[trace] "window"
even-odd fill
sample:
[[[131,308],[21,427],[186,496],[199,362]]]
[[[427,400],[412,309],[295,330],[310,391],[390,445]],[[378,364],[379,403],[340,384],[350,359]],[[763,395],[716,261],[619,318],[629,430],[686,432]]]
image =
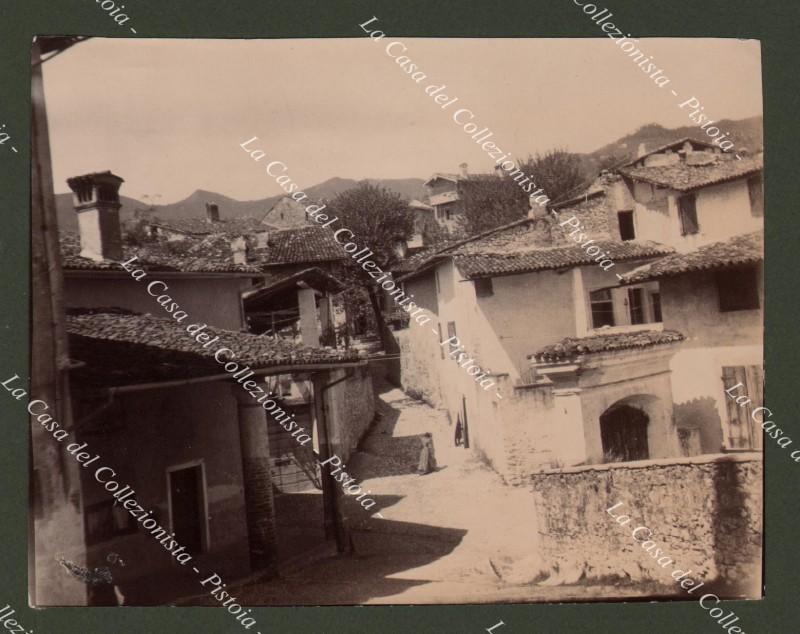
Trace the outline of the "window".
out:
[[[764,214],[763,187],[763,183],[762,176],[759,174],[749,178],[747,182],[750,200],[751,210],[751,214],[755,217],[762,217]]]
[[[722,367],[722,378],[723,388],[727,393],[723,395],[726,402],[727,420],[723,422],[723,446],[727,449],[758,449],[762,447],[761,437],[762,431],[757,430],[756,426],[761,417],[757,415],[754,421],[753,410],[763,404],[763,371],[761,366],[740,366]],[[736,396],[746,396],[750,402],[740,406],[736,401]],[[764,415],[763,411],[758,413]]]
[[[688,194],[678,198],[679,215],[681,226],[681,235],[689,235],[699,233],[699,227],[696,208],[696,194]]]
[[[446,220],[450,220],[451,218],[451,210],[449,209],[448,208],[445,212],[446,216]]]
[[[598,328],[605,326],[615,326],[612,295],[610,289],[596,291],[590,292],[590,299],[593,327]]]
[[[618,212],[618,221],[620,236],[621,240],[626,241],[635,239],[634,217],[632,209],[627,211],[622,211]]]
[[[645,323],[645,319],[643,301],[643,293],[641,288],[628,288],[628,305],[630,317],[630,323],[634,325]]]
[[[654,322],[663,322],[661,304],[660,292],[654,292],[650,294],[653,318]]]
[[[445,359],[444,347],[441,345],[443,342],[441,323],[439,323],[441,322],[437,323],[438,335],[440,346],[440,351],[441,359]]]
[[[759,308],[757,273],[756,267],[746,267],[719,271],[716,276],[719,299],[719,308],[721,312],[755,309]]]
[[[86,506],[85,517],[86,523],[85,528],[87,545],[92,545],[104,542],[119,536],[137,533],[137,525],[132,515],[120,504],[116,504],[114,499]]]
[[[474,284],[477,297],[485,297],[493,295],[493,285],[492,278],[481,278],[474,280]]]
[[[449,343],[450,350],[450,354],[456,351],[459,347],[458,341],[456,337],[456,326],[455,322],[448,322],[447,325],[448,336],[448,340],[451,341],[455,340],[456,343]]]

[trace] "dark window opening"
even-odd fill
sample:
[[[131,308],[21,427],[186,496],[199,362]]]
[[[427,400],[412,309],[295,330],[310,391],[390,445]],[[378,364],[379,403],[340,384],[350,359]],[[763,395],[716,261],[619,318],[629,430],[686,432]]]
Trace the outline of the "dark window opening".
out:
[[[622,211],[618,212],[618,222],[621,241],[635,240],[634,214],[632,210],[628,211]]]
[[[606,289],[590,292],[590,299],[593,327],[598,328],[605,326],[615,326],[612,294],[610,289]]]
[[[199,465],[187,468],[168,472],[170,492],[171,529],[175,534],[175,540],[186,547],[186,551],[193,556],[203,551],[203,535],[205,523],[204,498],[202,469]]]
[[[459,345],[456,333],[456,326],[455,322],[447,322],[448,341],[450,341],[449,345],[451,356],[459,347]]]
[[[643,302],[643,294],[641,288],[630,288],[628,291],[628,299],[630,319],[630,323],[634,325],[645,323],[644,307]]]
[[[719,308],[721,312],[727,312],[740,310],[759,309],[757,274],[756,267],[748,267],[718,271],[716,278],[719,300]]]
[[[681,235],[688,235],[699,233],[699,226],[697,217],[696,202],[696,194],[687,194],[678,199],[679,214],[681,226]]]
[[[649,418],[645,412],[638,408],[623,404],[608,410],[600,416],[601,439],[604,456],[604,462],[624,462],[638,460],[645,460],[649,458],[649,450],[647,432]]]
[[[651,302],[654,322],[663,322],[662,314],[660,292],[652,292],[650,298],[651,296]]]
[[[493,295],[493,285],[492,278],[482,278],[474,280],[475,289],[477,297],[485,297]]]

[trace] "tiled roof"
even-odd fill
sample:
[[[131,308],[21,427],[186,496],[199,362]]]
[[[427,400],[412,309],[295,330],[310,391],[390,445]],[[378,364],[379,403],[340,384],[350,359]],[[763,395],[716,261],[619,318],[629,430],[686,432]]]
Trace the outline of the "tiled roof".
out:
[[[123,262],[137,256],[136,265],[146,271],[153,271],[195,273],[260,273],[260,268],[250,264],[234,264],[229,241],[223,235],[213,235],[200,239],[187,239],[178,243],[169,243],[155,241],[139,246],[123,244]],[[79,236],[71,232],[60,232],[60,247],[63,267],[65,271],[117,271],[122,270],[119,262],[109,260],[97,261],[81,257]]]
[[[290,289],[298,288],[298,283],[302,282],[312,289],[334,293],[340,292],[345,289],[345,284],[335,277],[317,267],[311,267],[287,275],[269,276],[263,285],[247,290],[242,296],[246,305],[254,301],[262,301],[277,293]]]
[[[668,330],[664,331],[647,330],[633,332],[591,336],[579,338],[566,338],[559,342],[542,348],[530,356],[541,362],[550,362],[566,360],[588,354],[628,349],[642,348],[682,341],[684,337],[680,332]]]
[[[447,240],[422,250],[405,259],[400,261],[392,266],[392,272],[396,274],[403,274],[415,271],[436,258],[436,256],[463,243],[463,240]]]
[[[442,179],[457,182],[462,179],[462,176],[458,174],[448,173],[435,173],[423,184],[426,185],[438,179]]]
[[[190,235],[208,235],[212,234],[245,235],[266,231],[275,230],[273,226],[263,223],[260,219],[252,217],[240,217],[214,222],[208,222],[206,218],[196,217],[189,218],[178,218],[147,223],[152,226]]]
[[[448,191],[440,194],[434,195],[429,197],[429,202],[431,206],[441,205],[457,201],[461,199],[456,191]]]
[[[271,232],[268,237],[267,246],[255,250],[255,256],[259,264],[266,266],[312,262],[344,260],[348,255],[343,249],[343,245],[337,243],[333,236],[335,229],[309,225],[311,226],[293,228]]]
[[[498,253],[478,253],[465,255],[455,254],[455,262],[460,272],[468,279],[525,273],[551,269],[590,264],[597,264],[596,256],[589,256],[583,247],[576,246],[542,247],[534,248],[524,252]],[[648,241],[597,241],[590,245],[599,247],[614,262],[635,259],[661,256],[673,252],[671,247]]]
[[[202,331],[221,338],[206,349],[186,332],[187,323],[178,324],[172,318],[163,318],[148,314],[138,314],[119,309],[76,309],[67,315],[67,330],[70,337],[70,357],[88,364],[81,371],[84,380],[105,385],[168,380],[173,378],[223,374],[225,369],[214,359],[215,352],[224,347],[231,349],[236,356],[232,359],[243,369],[248,364],[253,370],[285,365],[308,365],[358,361],[359,355],[353,351],[303,347],[290,341],[209,327]]]
[[[661,153],[669,149],[680,149],[688,140],[696,151],[698,148],[709,149],[713,149],[717,147],[713,143],[689,137],[684,137],[682,138],[665,144],[648,151],[643,154],[632,159],[621,167],[630,166],[653,154]]]
[[[710,270],[745,265],[763,261],[763,230],[738,236],[722,241],[702,246],[691,252],[682,254],[676,253],[637,268],[622,276],[624,283],[637,283],[695,271]]]
[[[558,219],[550,215],[524,218],[462,240],[438,246],[409,258],[394,270],[407,279],[445,258],[452,257],[463,275],[469,278],[520,273],[597,263],[596,256],[591,256],[570,237],[571,227],[559,225],[574,215],[581,223],[581,232],[594,241],[590,246],[597,246],[604,252],[608,252],[613,261],[663,256],[674,252],[673,248],[649,241],[621,241],[609,207],[609,201],[600,182],[591,188],[583,196],[557,205]]]
[[[733,158],[719,159],[709,165],[688,165],[683,162],[671,165],[642,167],[632,167],[620,168],[619,172],[629,178],[667,187],[680,191],[690,191],[698,188],[741,178],[763,170],[763,155],[758,155],[745,157],[740,160]]]

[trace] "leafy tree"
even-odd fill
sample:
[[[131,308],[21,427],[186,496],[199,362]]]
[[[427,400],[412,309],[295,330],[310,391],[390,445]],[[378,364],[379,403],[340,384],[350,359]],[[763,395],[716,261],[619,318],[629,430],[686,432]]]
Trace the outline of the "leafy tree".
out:
[[[388,270],[393,262],[397,260],[396,247],[399,240],[406,241],[414,234],[414,215],[406,202],[398,194],[363,180],[355,187],[340,193],[327,204],[327,214],[337,216],[340,227],[349,229],[354,235],[348,240],[357,243],[360,249],[367,248],[374,253],[369,258],[384,270]],[[355,261],[347,259],[348,266],[356,272],[352,280],[367,290],[377,329],[385,348],[388,343],[386,328],[381,311],[378,296],[379,291],[375,280]]]
[[[521,178],[517,174],[518,181],[507,172],[502,175],[475,175],[459,182],[461,196],[464,206],[463,229],[469,235],[488,230],[524,217],[530,208],[529,195],[520,184]],[[581,186],[587,184],[581,159],[578,155],[559,149],[553,149],[542,155],[530,156],[518,165],[518,169],[535,183],[535,190],[541,188],[551,202],[564,198],[572,192],[577,192]]]
[[[552,149],[542,155],[538,154],[534,157],[529,156],[527,160],[520,165],[520,169],[527,174],[530,174],[537,188],[542,188],[551,202],[566,199],[580,190],[582,186],[587,185],[587,176],[584,170],[580,156],[561,149]]]

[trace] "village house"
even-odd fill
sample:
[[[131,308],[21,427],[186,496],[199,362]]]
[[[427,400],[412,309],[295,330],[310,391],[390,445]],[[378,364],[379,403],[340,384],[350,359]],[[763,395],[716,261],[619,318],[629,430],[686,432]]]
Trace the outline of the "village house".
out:
[[[238,262],[229,240],[217,236],[189,237],[178,256],[162,241],[142,246],[124,243],[119,226],[119,177],[107,172],[70,178],[81,235],[61,237],[70,356],[70,393],[74,439],[102,457],[118,482],[128,484],[155,521],[191,554],[197,566],[233,579],[260,569],[273,573],[288,564],[347,546],[338,507],[339,490],[318,462],[336,453],[345,462],[374,417],[372,384],[366,361],[353,351],[319,347],[247,333],[242,295],[264,280],[261,266]],[[118,504],[91,469],[78,469],[75,498],[80,502],[87,567],[103,566],[112,551],[130,564],[114,570],[114,582],[130,604],[155,604],[202,591],[190,566],[182,566]],[[51,569],[57,564],[47,544],[52,531],[65,530],[49,497],[35,493],[36,576],[41,595],[58,602],[64,584],[83,583]],[[257,388],[269,394],[306,435],[291,435],[250,396]],[[43,483],[52,476],[40,468],[37,454],[55,443],[39,424],[34,426],[33,491],[49,491]],[[214,347],[205,347],[186,332],[191,323],[212,337],[219,337]],[[248,369],[234,378],[218,357],[223,348],[222,359]],[[315,272],[296,277],[316,286]],[[335,286],[336,281],[324,275],[318,283]],[[87,601],[103,601],[91,593]],[[139,281],[130,273],[142,270]]]
[[[633,232],[638,236],[663,235],[663,240],[679,252],[622,276],[625,284],[659,284],[664,327],[680,331],[686,339],[670,362],[675,419],[684,456],[761,448],[761,432],[750,414],[763,400],[763,232],[764,212],[763,189],[763,155],[746,156],[740,160],[702,142],[686,139],[648,153],[619,170],[622,179],[616,182],[614,196],[618,217],[630,212]],[[739,383],[755,404],[740,409],[723,391]]]
[[[747,357],[748,386],[760,376],[751,367],[760,354],[759,337],[754,331],[760,313],[750,313],[746,337],[737,337],[738,330],[730,330],[731,342],[715,344],[696,334],[687,310],[677,309],[665,326],[661,275],[626,275],[663,256],[668,263],[693,249],[760,226],[763,215],[760,184],[761,157],[756,156],[737,161],[698,142],[685,139],[642,156],[616,174],[605,174],[580,197],[551,207],[558,220],[533,210],[527,219],[414,256],[400,268],[406,294],[436,317],[438,337],[412,327],[399,335],[405,352],[402,382],[410,391],[443,408],[468,427],[469,443],[511,482],[534,471],[554,466],[628,461],[717,452],[724,446],[719,420],[725,407],[720,378],[723,368],[739,381]],[[718,414],[716,428],[694,416],[703,380],[690,379],[699,366],[694,361],[712,345],[739,347],[724,364],[717,363],[712,411]],[[492,378],[493,388],[484,390],[454,362],[457,344]],[[615,264],[603,268],[569,237],[576,225]],[[692,294],[675,295],[670,285],[670,306],[692,301]]]
[[[657,311],[644,303],[649,287],[643,284],[636,292],[643,302],[632,306],[620,293],[595,302],[595,290],[615,285],[617,274],[674,251],[655,242],[621,241],[611,217],[603,189],[589,197],[567,202],[561,207],[561,217],[578,216],[585,226],[595,228],[596,244],[616,261],[614,272],[603,270],[581,247],[574,244],[564,228],[542,210],[532,210],[530,217],[414,258],[415,269],[400,277],[407,294],[434,316],[437,337],[413,325],[399,335],[404,353],[403,386],[434,404],[447,409],[453,421],[460,419],[466,427],[469,446],[483,455],[507,480],[514,482],[533,470],[553,464],[603,461],[599,419],[584,417],[582,406],[599,415],[627,395],[618,385],[620,374],[634,380],[641,375],[644,385],[636,388],[654,396],[651,411],[656,449],[665,456],[676,452],[669,435],[669,383],[646,378],[653,373],[639,357],[644,347],[657,349],[658,362],[664,364],[661,344],[672,344],[678,336],[661,332]],[[625,358],[600,365],[591,406],[578,396],[580,391],[556,384],[553,378],[534,373],[528,357],[539,349],[566,338],[590,338],[600,333],[604,338],[603,350],[630,350]],[[456,341],[488,376],[492,389],[481,387],[451,357]],[[609,326],[609,314],[616,317],[615,326]]]
[[[463,219],[464,211],[460,193],[460,182],[468,178],[468,167],[466,163],[461,163],[459,174],[445,173],[435,173],[423,184],[428,194],[427,205],[433,208],[433,216],[438,224],[452,233],[459,228],[459,219]]]

